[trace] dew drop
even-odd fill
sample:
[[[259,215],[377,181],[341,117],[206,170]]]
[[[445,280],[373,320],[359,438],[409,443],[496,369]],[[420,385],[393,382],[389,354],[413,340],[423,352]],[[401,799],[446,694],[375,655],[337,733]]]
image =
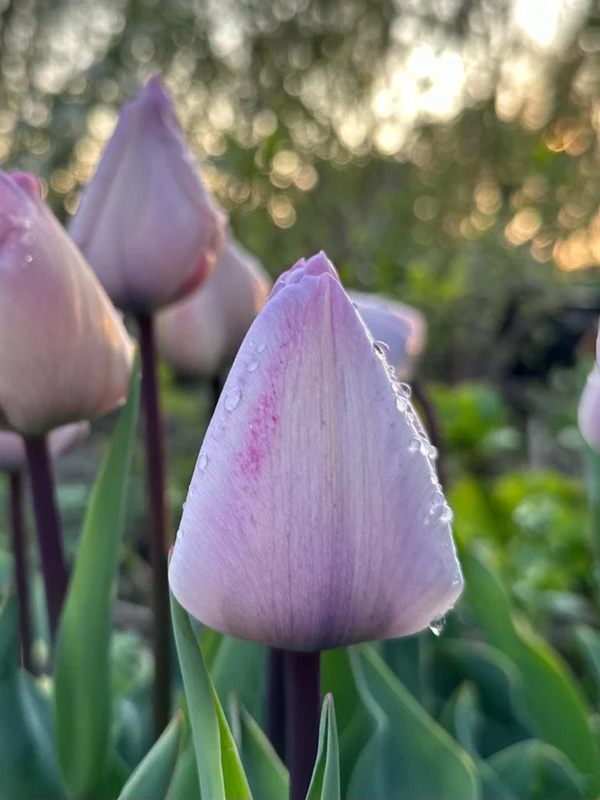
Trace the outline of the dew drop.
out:
[[[409,452],[414,453],[416,453],[420,451],[421,447],[421,439],[418,437],[414,437],[411,441],[408,448]]]
[[[407,412],[406,411],[408,407],[408,399],[402,396],[398,396],[396,399],[396,406],[398,410],[398,411],[403,412]]]
[[[431,444],[429,446],[429,450],[428,454],[430,459],[432,460],[436,460],[438,456],[438,448]]]
[[[374,348],[378,354],[385,357],[389,356],[390,352],[389,345],[382,341],[374,341]]]
[[[246,370],[251,373],[255,371],[258,367],[258,361],[253,361],[249,362],[246,367]]]
[[[445,617],[441,617],[433,620],[430,624],[429,629],[434,635],[438,637],[443,633],[445,626]]]
[[[208,464],[208,456],[204,453],[200,455],[198,462],[198,467],[200,471],[204,471],[206,468]]]
[[[30,254],[29,254],[25,256],[25,262],[28,263],[28,264],[33,262],[33,256]]]
[[[241,397],[241,390],[237,387],[232,388],[234,389],[229,390],[226,394],[224,398],[224,405],[225,409],[229,412],[233,411],[238,405],[240,401]]]
[[[451,523],[453,519],[453,514],[452,510],[449,505],[446,504],[443,508],[442,512],[439,519],[443,522]]]
[[[256,350],[258,353],[262,353],[264,351],[266,344],[267,343],[263,340],[256,345]]]
[[[410,398],[411,394],[412,394],[412,390],[410,385],[406,383],[401,383],[399,384],[398,385],[398,392],[404,396],[408,398]]]

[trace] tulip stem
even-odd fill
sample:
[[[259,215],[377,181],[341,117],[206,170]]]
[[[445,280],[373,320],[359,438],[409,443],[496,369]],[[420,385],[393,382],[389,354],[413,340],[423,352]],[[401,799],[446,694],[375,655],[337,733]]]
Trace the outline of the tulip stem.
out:
[[[290,800],[304,800],[309,787],[316,757],[318,744],[321,698],[320,673],[320,653],[285,651],[286,706],[287,726],[287,748],[290,779]]]
[[[152,595],[154,635],[154,662],[155,668],[153,694],[154,732],[157,738],[168,724],[170,713],[170,620],[168,576],[169,521],[167,516],[165,478],[164,433],[159,397],[156,363],[156,352],[153,319],[150,314],[138,314],[137,319],[139,325],[142,372],[141,398],[145,419],[146,472],[148,497],[150,512],[150,553],[153,575],[153,590]]]
[[[223,381],[219,372],[216,372],[210,379],[209,409],[209,421],[215,411],[223,388]]]
[[[268,705],[267,730],[271,744],[280,758],[285,764],[285,731],[286,719],[285,696],[285,677],[284,668],[285,658],[283,650],[276,648],[269,648],[267,658],[267,681]]]
[[[18,617],[21,659],[22,666],[28,671],[32,672],[32,645],[31,622],[29,591],[29,575],[26,536],[23,511],[23,481],[21,473],[16,471],[9,474],[10,503],[10,523],[13,549],[15,582],[18,604]]]
[[[437,473],[440,484],[445,490],[448,485],[446,468],[444,456],[444,444],[440,425],[436,411],[425,387],[420,381],[415,379],[412,383],[412,393],[422,412],[431,443],[436,447],[438,453],[437,458]]]
[[[47,439],[44,435],[24,436],[30,478],[41,563],[44,580],[51,639],[55,640],[62,608],[68,585],[68,576],[63,547],[60,517],[57,504],[53,470],[48,450]]]

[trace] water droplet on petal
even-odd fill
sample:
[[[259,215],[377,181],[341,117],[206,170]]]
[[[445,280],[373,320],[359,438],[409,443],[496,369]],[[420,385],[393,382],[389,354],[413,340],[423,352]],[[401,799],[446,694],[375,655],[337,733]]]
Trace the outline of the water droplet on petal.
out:
[[[33,262],[33,256],[30,254],[29,254],[25,256],[25,260],[28,264]]]
[[[453,519],[453,514],[452,510],[449,505],[446,504],[443,508],[440,518],[441,521],[451,523]]]
[[[258,353],[262,353],[264,351],[266,344],[266,342],[264,341],[260,341],[256,346],[256,350]]]
[[[378,354],[385,357],[389,356],[390,352],[390,349],[386,342],[380,341],[374,341],[374,348]]]
[[[396,405],[397,409],[401,412],[406,412],[406,411],[408,407],[408,399],[402,396],[398,396],[396,400]]]
[[[431,460],[436,460],[438,456],[438,448],[431,444],[429,446],[429,451],[428,455]]]
[[[414,437],[411,441],[408,448],[409,452],[414,453],[416,453],[420,451],[421,447],[421,439],[418,437]]]
[[[224,401],[224,406],[226,410],[230,412],[234,410],[238,405],[240,401],[241,397],[241,391],[238,387],[234,387],[225,394]]]
[[[206,468],[208,464],[208,456],[204,453],[200,455],[198,462],[198,467],[200,471],[204,471]]]
[[[247,364],[246,369],[250,373],[255,371],[258,367],[258,361],[252,361]]]
[[[434,635],[439,637],[442,633],[445,627],[445,620],[444,616],[434,620],[430,623],[429,628]]]
[[[405,383],[400,383],[398,386],[398,391],[404,396],[408,398],[410,398],[411,394],[412,394],[412,390],[409,384]]]

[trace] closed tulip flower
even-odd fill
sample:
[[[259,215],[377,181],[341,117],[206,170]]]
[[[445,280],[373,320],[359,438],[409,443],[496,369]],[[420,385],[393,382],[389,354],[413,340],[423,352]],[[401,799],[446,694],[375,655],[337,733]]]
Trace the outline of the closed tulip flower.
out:
[[[222,247],[223,219],[204,188],[169,98],[158,77],[152,77],[136,98],[123,107],[117,127],[102,156],[97,171],[86,188],[71,226],[71,234],[98,275],[104,287],[117,306],[136,313],[150,312],[176,301],[196,289],[207,277]]]
[[[0,431],[0,471],[9,473],[20,472],[26,468],[27,462],[24,443],[21,435],[7,431]],[[55,458],[67,452],[86,437],[89,432],[89,422],[81,422],[67,425],[57,428],[49,434],[49,447],[50,455]]]
[[[389,362],[396,370],[401,377],[409,377],[414,359],[421,353],[425,344],[426,332],[426,323],[422,314],[416,309],[402,303],[390,300],[377,295],[353,291],[349,295],[375,340],[384,343],[389,351],[387,355]]]
[[[0,426],[27,434],[41,434],[66,423],[92,418],[110,411],[123,401],[128,391],[133,346],[121,320],[91,269],[42,200],[35,179],[29,175],[0,173]]]
[[[449,610],[461,593],[462,579],[452,538],[450,512],[436,477],[431,447],[401,385],[396,382],[324,253],[299,263],[279,278],[267,303],[251,327],[234,362],[199,455],[170,564],[170,585],[176,598],[186,610],[205,624],[224,633],[294,651],[312,651],[416,633]]]
[[[270,290],[271,281],[269,276],[257,260],[229,238],[214,273],[205,286],[188,298],[161,313],[157,321],[159,348],[164,358],[178,373],[199,375],[214,375],[225,365],[231,362],[256,315],[263,306]]]

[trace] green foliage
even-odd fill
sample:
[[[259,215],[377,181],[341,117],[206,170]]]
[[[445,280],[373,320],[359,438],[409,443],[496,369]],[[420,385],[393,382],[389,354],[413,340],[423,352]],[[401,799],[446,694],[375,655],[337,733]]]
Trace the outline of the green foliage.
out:
[[[340,775],[338,739],[333,698],[328,693],[324,700],[320,725],[318,748],[314,770],[307,795],[307,800],[340,800]]]
[[[288,772],[263,731],[251,716],[239,703],[236,697],[233,702],[232,714],[235,718],[232,727],[236,735],[236,742],[253,796],[262,800],[286,800],[288,796],[289,784]]]
[[[61,767],[70,791],[74,796],[93,796],[101,784],[109,755],[111,718],[110,687],[111,596],[118,562],[125,512],[124,502],[139,403],[140,372],[136,364],[126,406],[123,410],[108,453],[90,501],[75,566],[61,619],[56,652],[55,675],[55,697],[57,740]]]
[[[166,798],[173,776],[179,751],[183,719],[182,715],[177,715],[145,757],[130,776],[119,796],[119,800],[160,800]]]

